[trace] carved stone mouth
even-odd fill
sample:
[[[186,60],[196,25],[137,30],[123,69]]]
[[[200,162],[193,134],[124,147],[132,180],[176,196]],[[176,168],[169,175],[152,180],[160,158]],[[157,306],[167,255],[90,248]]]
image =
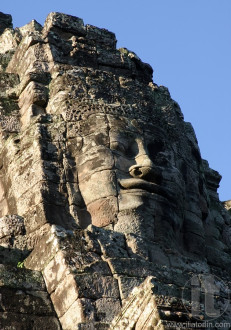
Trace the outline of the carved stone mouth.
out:
[[[149,182],[142,179],[132,178],[128,178],[130,179],[123,179],[119,180],[119,184],[122,189],[128,190],[137,189],[144,190],[148,192],[160,195],[168,199],[173,200],[173,198],[168,190],[155,183]]]

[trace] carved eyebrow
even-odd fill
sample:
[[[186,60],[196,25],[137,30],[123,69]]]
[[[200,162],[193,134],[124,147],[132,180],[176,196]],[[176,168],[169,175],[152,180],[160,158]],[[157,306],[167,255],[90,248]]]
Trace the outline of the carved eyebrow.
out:
[[[128,141],[132,139],[133,140],[137,139],[137,134],[135,132],[129,131],[119,131],[113,130],[111,136],[110,134],[110,138],[115,139],[118,141],[119,140],[123,140]]]
[[[117,143],[127,144],[129,140],[125,137],[123,136],[115,136],[111,138],[110,137],[110,142],[119,142]]]
[[[110,141],[110,148],[113,150],[117,150],[120,151],[118,150],[122,151],[123,150],[125,152],[129,145],[129,143],[123,139],[114,139]]]

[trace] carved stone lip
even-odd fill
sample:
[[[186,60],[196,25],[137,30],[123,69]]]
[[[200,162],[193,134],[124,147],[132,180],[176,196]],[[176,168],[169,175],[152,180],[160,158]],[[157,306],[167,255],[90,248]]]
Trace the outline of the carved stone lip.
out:
[[[173,200],[173,196],[171,196],[170,192],[166,189],[155,183],[149,182],[142,179],[134,178],[130,178],[128,179],[123,179],[119,180],[119,184],[122,189],[128,190],[137,189],[144,190],[148,192],[157,194],[162,196],[168,199]]]

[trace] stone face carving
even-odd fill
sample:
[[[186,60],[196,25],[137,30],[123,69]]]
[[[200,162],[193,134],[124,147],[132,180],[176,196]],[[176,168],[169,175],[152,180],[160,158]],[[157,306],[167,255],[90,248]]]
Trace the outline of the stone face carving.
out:
[[[116,231],[135,233],[142,236],[147,228],[148,224],[143,224],[145,228],[139,228],[143,221],[134,222],[134,215],[149,219],[150,226],[154,225],[154,219],[150,220],[157,212],[158,204],[164,203],[178,212],[182,206],[184,195],[184,182],[181,174],[174,162],[174,153],[163,131],[149,122],[149,131],[144,131],[148,123],[143,121],[124,117],[118,118],[112,115],[99,115],[93,117],[95,129],[92,129],[92,134],[88,135],[88,131],[83,132],[83,140],[81,149],[77,152],[76,157],[80,190],[88,210],[92,217],[92,223],[100,227],[112,224]],[[154,229],[148,228],[150,239],[154,239]],[[171,176],[171,182],[167,183],[168,176]],[[156,203],[155,212],[153,209]],[[124,221],[124,214],[127,220]]]
[[[188,322],[194,324],[200,319],[231,324],[229,300],[230,262],[231,248],[230,237],[230,202],[220,203],[217,191],[221,177],[219,173],[209,168],[208,162],[202,159],[195,134],[191,124],[185,122],[179,106],[171,97],[167,89],[152,82],[152,68],[127,49],[116,50],[116,36],[107,30],[84,24],[81,19],[59,13],[50,13],[43,28],[36,20],[21,28],[13,30],[8,16],[0,15],[5,23],[1,25],[0,48],[0,124],[1,129],[0,158],[0,256],[3,277],[13,273],[18,265],[16,273],[27,280],[33,292],[37,290],[32,278],[42,272],[47,292],[41,279],[40,305],[43,313],[27,308],[21,312],[6,304],[2,310],[0,304],[0,325],[4,329],[12,325],[10,319],[15,320],[18,312],[24,315],[16,326],[25,319],[27,328],[31,329],[31,320],[41,321],[49,320],[49,329],[77,329],[134,328],[143,330],[147,326],[157,329],[166,329],[180,322]],[[220,312],[213,320],[205,306],[195,313],[191,292],[194,281],[201,283],[200,292],[204,298],[204,282],[208,282],[212,275],[216,282],[217,294],[214,308]],[[26,290],[15,277],[13,291],[17,302],[17,288],[30,300]],[[0,293],[5,298],[11,284],[4,280],[0,285]]]

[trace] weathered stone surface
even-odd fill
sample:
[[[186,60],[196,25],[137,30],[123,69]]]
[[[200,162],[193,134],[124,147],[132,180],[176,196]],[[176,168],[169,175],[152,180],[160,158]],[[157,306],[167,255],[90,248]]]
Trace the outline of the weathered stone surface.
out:
[[[28,33],[35,32],[41,32],[42,30],[42,25],[37,22],[36,20],[32,20],[31,22],[27,24],[22,27],[18,28],[22,37],[26,36]]]
[[[45,285],[41,273],[25,269],[0,264],[0,325],[1,329],[8,329],[9,327],[12,329],[38,329],[40,326],[45,329],[60,329],[59,321],[56,316],[49,296],[46,290]]]
[[[45,44],[40,43],[41,40],[40,35],[37,34],[24,37],[8,65],[6,71],[11,73],[11,72],[19,74],[21,78],[22,77],[28,75],[32,72],[37,71],[37,70],[47,72],[49,67],[49,62],[52,61],[52,55],[49,46]]]
[[[103,298],[96,300],[95,307],[96,305],[96,314],[95,319],[98,320],[103,320],[101,321],[106,322],[110,323],[113,319],[113,317],[119,313],[121,307],[120,300],[118,299],[106,298]]]
[[[0,129],[1,134],[2,138],[6,138],[12,133],[18,133],[20,129],[19,107],[18,106],[16,97],[18,82],[19,84],[19,78],[17,74],[11,74],[3,72],[0,72]],[[9,58],[4,53],[1,59],[0,57],[0,71],[7,65]]]
[[[46,104],[47,100],[47,91],[44,85],[31,81],[23,91],[20,95],[19,100],[19,106],[20,108],[24,107],[25,109],[31,105],[31,104],[35,104],[40,106],[44,106]],[[21,114],[23,117],[24,112],[25,111],[21,110]]]
[[[71,275],[66,276],[64,280],[58,285],[54,292],[51,296],[53,303],[56,307],[56,311],[58,316],[61,317],[69,308],[75,301],[78,297],[78,293],[73,275],[69,274]]]
[[[23,269],[6,265],[1,264],[0,267],[0,286],[3,287],[13,288],[14,289],[29,290],[44,291],[45,289],[45,284],[42,277],[41,273],[36,271],[32,271],[27,269]]]
[[[7,28],[11,28],[13,27],[12,20],[12,16],[8,14],[3,14],[5,13],[0,12],[0,33],[1,33]]]
[[[117,195],[115,174],[113,171],[105,170],[105,171],[94,173],[90,176],[89,176],[84,180],[79,183],[80,189],[81,192],[82,190],[82,195],[85,201],[86,205],[87,205],[97,200],[105,198],[109,196],[115,196]],[[103,182],[103,187],[102,185]]]
[[[113,277],[109,276],[100,277],[100,283],[98,280],[98,276],[96,275],[76,275],[75,279],[79,288],[80,293],[80,297],[85,297],[91,299],[98,299],[102,297],[109,298],[119,298],[119,293],[118,286],[117,282]]]
[[[45,330],[57,330],[61,329],[59,322],[56,317],[44,316],[36,316],[23,314],[13,313],[0,312],[0,326],[4,329],[11,327],[11,329],[39,329],[41,328]]]
[[[56,28],[75,34],[80,35],[85,35],[85,28],[82,19],[70,15],[66,15],[61,13],[54,12],[49,14],[45,22],[44,28],[44,32],[48,32],[51,31]]]
[[[3,57],[4,59],[3,54],[9,55],[9,60],[13,54],[11,53],[15,51],[18,45],[20,38],[20,37],[17,32],[12,29],[7,28],[4,31],[0,36],[0,43],[1,47],[0,54],[2,54],[2,59]],[[3,68],[5,67],[4,65]]]
[[[10,216],[6,216],[0,219],[0,238],[2,238],[6,236],[16,236],[21,234],[21,235],[25,233],[25,228],[23,218],[20,217],[16,215],[12,215]]]
[[[166,329],[162,322],[164,320],[165,321],[172,320],[169,322],[170,328],[178,327],[178,324],[188,321],[193,325],[196,323],[196,319],[187,315],[184,311],[184,307],[176,290],[174,293],[174,300],[170,298],[165,300],[161,297],[160,292],[164,293],[165,289],[164,285],[156,288],[157,284],[155,279],[150,277],[145,280],[142,285],[133,289],[130,296],[125,300],[124,305],[120,314],[116,316],[112,322],[111,327],[113,329],[130,329],[134,328],[139,329]],[[166,290],[170,291],[175,288],[170,287]],[[168,322],[166,322],[166,328],[168,328]]]
[[[104,227],[110,224],[112,224],[116,222],[116,215],[118,212],[118,205],[117,198],[115,197],[110,197],[102,199],[101,199],[91,203],[88,206],[88,210],[91,215],[92,220],[92,224],[99,227]]]
[[[126,243],[125,237],[123,234],[115,232],[114,230],[106,230],[98,228],[94,226],[89,226],[87,231],[85,231],[85,238],[87,242],[89,248],[99,254],[103,253],[104,258],[119,258],[128,257],[128,253]]]
[[[23,261],[28,255],[30,251],[29,250],[27,243],[26,233],[23,218],[16,215],[11,215],[0,218],[0,264],[10,264],[16,266],[18,263]]]
[[[133,289],[141,284],[144,280],[144,278],[140,277],[132,277],[120,276],[119,275],[118,280],[120,291],[120,295],[123,303],[124,305],[124,299],[126,299],[130,293],[131,293]]]
[[[160,329],[181,328],[181,322],[193,322],[193,278],[200,283],[201,308],[199,318],[206,321],[206,281],[216,289],[215,307],[220,313],[217,318],[220,324],[231,323],[229,297],[231,241],[230,201],[221,204],[217,191],[221,177],[201,156],[195,133],[190,123],[185,123],[179,106],[172,98],[167,88],[152,82],[153,69],[127,48],[116,50],[116,37],[112,32],[82,23],[82,19],[61,13],[50,13],[43,27],[34,20],[20,28],[12,29],[11,16],[0,13],[0,263],[0,327],[4,329],[87,329]]]
[[[102,320],[106,322],[113,318],[120,305],[119,296],[119,290],[117,280],[112,277],[108,264],[100,258],[98,254],[91,252],[88,244],[84,247],[83,243],[85,239],[81,230],[73,234],[60,228],[56,228],[52,233],[44,237],[46,244],[46,249],[40,249],[43,245],[43,241],[41,241],[24,263],[26,267],[33,268],[37,267],[38,269],[43,270],[44,277],[48,291],[51,295],[51,299],[61,323],[64,328],[69,326],[70,318],[76,325],[83,322],[96,321],[102,316]],[[38,247],[40,250],[40,264],[35,266]],[[89,309],[93,311],[94,318],[89,317]],[[106,301],[110,302],[110,309],[106,309]]]
[[[230,213],[231,211],[230,212],[231,206],[231,200],[224,202],[224,205],[228,212]]]
[[[61,250],[55,256],[46,266],[43,273],[47,288],[48,292],[52,293],[58,285],[60,283],[64,280],[65,276],[66,278],[70,272],[66,264],[64,256]]]
[[[54,315],[53,308],[51,302],[47,293],[42,291],[29,291],[15,290],[3,287],[0,288],[1,300],[1,309],[8,312],[15,313],[29,314],[40,315],[42,314],[47,315]]]
[[[86,318],[82,310],[82,306],[81,301],[79,298],[78,301],[77,299],[68,310],[60,319],[61,324],[64,329],[71,329],[73,328],[73,324],[79,324],[84,323],[86,322]],[[91,308],[90,310],[90,315],[91,313]]]

